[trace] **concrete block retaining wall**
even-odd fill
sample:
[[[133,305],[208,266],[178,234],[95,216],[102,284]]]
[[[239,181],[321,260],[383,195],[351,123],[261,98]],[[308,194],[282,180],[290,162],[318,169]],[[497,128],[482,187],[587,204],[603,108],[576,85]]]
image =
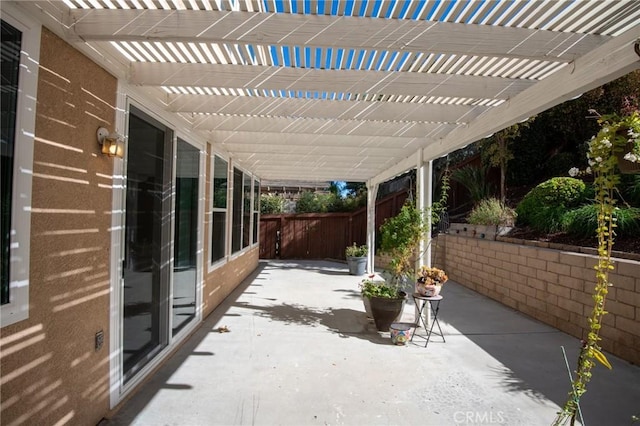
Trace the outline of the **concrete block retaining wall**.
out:
[[[592,295],[595,284],[595,265],[598,258],[592,254],[536,246],[520,240],[493,241],[451,234],[441,234],[436,238],[435,265],[444,268],[451,279],[478,292],[576,337],[582,338],[586,337],[587,318],[593,307]],[[640,261],[631,259],[616,259],[615,269],[610,275],[611,287],[605,308],[609,313],[604,318],[604,324],[601,330],[601,345],[607,351],[640,366]]]

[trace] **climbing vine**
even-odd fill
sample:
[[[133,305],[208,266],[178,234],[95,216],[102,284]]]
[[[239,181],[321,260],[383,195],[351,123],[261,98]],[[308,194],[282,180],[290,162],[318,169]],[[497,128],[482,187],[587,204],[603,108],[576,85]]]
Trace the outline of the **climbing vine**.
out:
[[[611,255],[615,239],[616,217],[616,199],[617,187],[620,182],[620,168],[625,160],[634,166],[640,165],[640,114],[636,111],[622,118],[615,115],[599,116],[598,121],[601,127],[600,131],[589,142],[588,160],[589,166],[585,173],[593,173],[598,211],[596,234],[598,238],[598,261],[595,267],[596,282],[593,295],[594,305],[588,319],[588,332],[580,350],[576,372],[568,399],[552,425],[565,425],[568,421],[574,426],[579,409],[580,398],[586,391],[596,359],[608,368],[612,368],[599,345],[603,317],[606,313],[605,306],[606,298],[610,287],[609,272],[615,267]],[[569,172],[572,176],[576,176],[582,172],[573,167]]]

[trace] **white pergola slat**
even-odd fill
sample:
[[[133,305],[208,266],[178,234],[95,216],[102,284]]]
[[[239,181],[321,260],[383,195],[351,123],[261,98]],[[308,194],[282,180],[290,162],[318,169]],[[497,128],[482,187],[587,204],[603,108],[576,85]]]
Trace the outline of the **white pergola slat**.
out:
[[[139,62],[131,64],[129,81],[135,85],[164,86],[193,86],[214,87],[224,81],[227,88],[242,88],[251,87],[258,90],[311,91],[328,91],[354,93],[391,93],[408,96],[418,95],[507,99],[536,83],[532,81],[506,78],[467,76],[454,76],[447,74],[430,74],[372,71],[321,70],[277,67],[209,64],[189,64]]]
[[[302,133],[351,136],[379,136],[421,138],[441,128],[441,124],[434,123],[400,122],[386,122],[378,121],[295,118],[269,117],[252,117],[222,116],[208,116],[205,121],[195,125],[197,129],[265,133]],[[457,125],[453,124],[448,127],[452,129]]]
[[[372,187],[419,164],[441,156],[640,67],[640,59],[633,48],[640,38],[640,1],[624,0],[493,0],[489,1],[331,0],[182,0],[43,0],[14,3],[117,76],[128,87],[135,87],[152,109],[161,110],[164,117],[174,117],[184,133],[208,141],[240,165],[264,179],[337,180],[367,181]]]
[[[395,120],[403,122],[457,122],[462,118],[469,119],[474,116],[474,111],[479,110],[478,114],[489,108],[476,105],[467,105],[399,102],[373,103],[368,104],[364,101],[356,101],[350,102],[326,100],[321,102],[317,100],[220,96],[184,95],[170,95],[167,103],[170,111],[175,112],[204,114],[214,112],[218,114],[237,115],[252,115],[257,116],[269,114],[274,117],[300,117],[321,119],[350,120],[356,120],[356,116],[366,108],[367,120]]]

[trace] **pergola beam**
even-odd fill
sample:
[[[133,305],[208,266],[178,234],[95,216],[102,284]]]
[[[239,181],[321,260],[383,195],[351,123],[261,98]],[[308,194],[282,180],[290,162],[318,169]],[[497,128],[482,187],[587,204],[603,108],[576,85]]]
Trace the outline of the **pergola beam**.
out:
[[[422,138],[442,128],[443,124],[435,123],[389,122],[357,120],[347,120],[275,117],[244,117],[215,115],[206,117],[206,119],[194,125],[195,129],[202,130],[235,131],[259,133],[276,133],[313,134],[322,133],[326,135],[341,136],[383,136],[409,138]],[[456,127],[456,124],[444,124],[448,131]]]
[[[168,108],[173,112],[198,114],[214,112],[218,114],[239,115],[260,115],[322,119],[354,120],[358,117],[362,120],[368,120],[429,123],[444,122],[448,123],[457,122],[461,117],[465,121],[484,112],[491,107],[478,105],[422,103],[327,100],[263,97],[234,96],[170,95],[167,101]]]
[[[428,22],[413,20],[359,18],[323,15],[285,14],[267,14],[233,11],[158,10],[76,10],[70,11],[66,21],[70,28],[68,36],[84,41],[147,41],[229,43],[244,43],[281,46],[308,46],[329,48],[380,49],[395,51],[424,52],[463,55],[470,54],[484,56],[567,62],[584,53],[603,41],[603,36],[547,32],[521,28],[490,26],[460,25],[447,22]]]
[[[518,79],[464,75],[433,74],[425,73],[405,73],[378,71],[353,71],[277,67],[188,63],[133,62],[130,69],[129,83],[136,85],[161,86],[215,87],[237,89],[242,88],[274,90],[278,91],[329,92],[363,94],[374,93],[413,96],[434,96],[491,99],[507,99],[534,85],[535,81]]]

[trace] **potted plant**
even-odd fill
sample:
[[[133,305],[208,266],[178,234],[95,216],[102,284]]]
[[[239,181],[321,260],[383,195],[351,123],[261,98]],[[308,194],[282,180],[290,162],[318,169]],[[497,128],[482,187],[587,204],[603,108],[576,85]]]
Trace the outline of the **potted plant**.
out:
[[[345,254],[349,270],[350,275],[363,275],[366,271],[367,261],[368,247],[365,245],[358,246],[355,242],[351,245],[346,247]]]
[[[391,259],[387,267],[388,280],[379,283],[368,291],[373,319],[379,331],[388,331],[392,323],[401,317],[407,295],[405,288],[406,284],[414,278],[414,259],[425,230],[423,216],[411,201],[407,201],[398,214],[394,217],[387,219],[381,227],[381,251],[390,255]]]
[[[418,293],[423,296],[430,297],[439,295],[443,285],[449,278],[443,270],[435,267],[422,266],[418,273],[418,277],[416,281],[415,290]]]
[[[385,280],[376,279],[376,275],[369,275],[368,278],[362,280],[359,286],[361,293],[366,314],[368,318],[373,318],[371,310],[370,298],[374,296],[378,293],[377,286]]]
[[[386,280],[375,280],[371,278],[363,280],[360,286],[365,307],[365,311],[370,310],[370,315],[374,320],[377,330],[382,331],[389,331],[391,324],[401,316],[407,296],[406,292],[402,291],[396,284],[387,282]]]

